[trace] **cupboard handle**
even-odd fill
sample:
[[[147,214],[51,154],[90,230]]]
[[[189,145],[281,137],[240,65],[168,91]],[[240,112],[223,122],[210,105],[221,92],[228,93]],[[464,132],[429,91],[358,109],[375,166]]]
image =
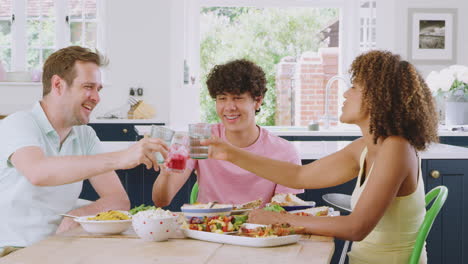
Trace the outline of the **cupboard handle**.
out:
[[[437,170],[432,170],[431,173],[430,172],[432,178],[436,179],[440,177],[440,172]]]
[[[125,127],[122,131],[125,135],[128,131]]]

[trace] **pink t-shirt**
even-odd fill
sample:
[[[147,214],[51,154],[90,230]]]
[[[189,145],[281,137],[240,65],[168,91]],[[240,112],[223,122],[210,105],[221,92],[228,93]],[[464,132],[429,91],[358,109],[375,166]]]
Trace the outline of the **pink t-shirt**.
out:
[[[273,195],[277,193],[303,193],[304,190],[288,188],[260,177],[229,162],[211,159],[199,160],[190,159],[187,164],[188,168],[197,170],[199,189],[198,198],[198,202],[205,203],[215,201],[222,203],[233,204],[239,204],[262,198],[264,204],[270,202]],[[266,129],[260,128],[260,133],[259,137],[255,143],[243,149],[250,152],[273,159],[299,164],[301,163],[298,153],[292,144],[286,140],[271,134]],[[220,123],[212,126],[212,134],[226,141],[224,125]]]

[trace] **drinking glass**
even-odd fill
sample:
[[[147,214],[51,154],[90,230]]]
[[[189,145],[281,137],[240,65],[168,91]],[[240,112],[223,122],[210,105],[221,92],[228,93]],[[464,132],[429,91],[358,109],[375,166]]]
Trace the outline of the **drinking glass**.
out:
[[[159,138],[165,142],[167,146],[170,146],[171,144],[172,139],[175,132],[171,129],[163,126],[152,125],[151,130],[151,138]],[[155,152],[155,157],[157,161],[157,162],[161,164],[164,163],[164,158],[160,152]]]
[[[186,162],[189,158],[188,143],[189,142],[187,134],[182,132],[176,132],[173,137],[171,146],[170,146],[167,159],[166,166],[168,170],[179,173],[184,172],[186,166]]]
[[[208,146],[204,146],[200,145],[200,141],[211,138],[211,124],[205,123],[196,123],[194,124],[189,124],[190,149],[190,158],[195,159],[208,159]]]

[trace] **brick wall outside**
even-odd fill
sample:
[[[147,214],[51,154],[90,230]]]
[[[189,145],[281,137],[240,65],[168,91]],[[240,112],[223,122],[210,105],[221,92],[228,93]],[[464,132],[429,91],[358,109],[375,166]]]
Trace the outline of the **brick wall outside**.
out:
[[[307,52],[302,55],[296,63],[293,58],[289,57],[284,58],[278,65],[276,78],[277,100],[276,125],[283,126],[295,125],[298,126],[306,126],[312,121],[318,121],[324,116],[325,100],[325,87],[328,80],[338,73],[338,48],[323,48],[316,52]],[[330,89],[328,98],[329,102],[329,114],[336,119],[338,114],[338,87],[337,82],[334,82]],[[329,123],[336,126],[336,120]]]

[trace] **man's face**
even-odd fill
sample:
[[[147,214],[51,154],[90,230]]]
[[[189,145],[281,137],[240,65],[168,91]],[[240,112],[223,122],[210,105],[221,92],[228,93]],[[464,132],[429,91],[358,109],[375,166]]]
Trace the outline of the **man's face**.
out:
[[[98,66],[94,63],[77,61],[75,64],[76,77],[70,86],[65,87],[63,95],[62,102],[67,104],[63,107],[68,110],[65,113],[65,119],[68,125],[83,125],[88,123],[91,112],[100,101],[99,91],[102,89],[101,74]],[[65,86],[67,86],[65,81],[64,80]]]
[[[262,100],[261,98],[253,99],[250,93],[246,92],[240,95],[230,94],[223,94],[216,96],[216,109],[218,116],[221,120],[225,127],[229,131],[239,131],[246,130],[252,126],[256,126],[255,119],[255,111],[260,108]]]

